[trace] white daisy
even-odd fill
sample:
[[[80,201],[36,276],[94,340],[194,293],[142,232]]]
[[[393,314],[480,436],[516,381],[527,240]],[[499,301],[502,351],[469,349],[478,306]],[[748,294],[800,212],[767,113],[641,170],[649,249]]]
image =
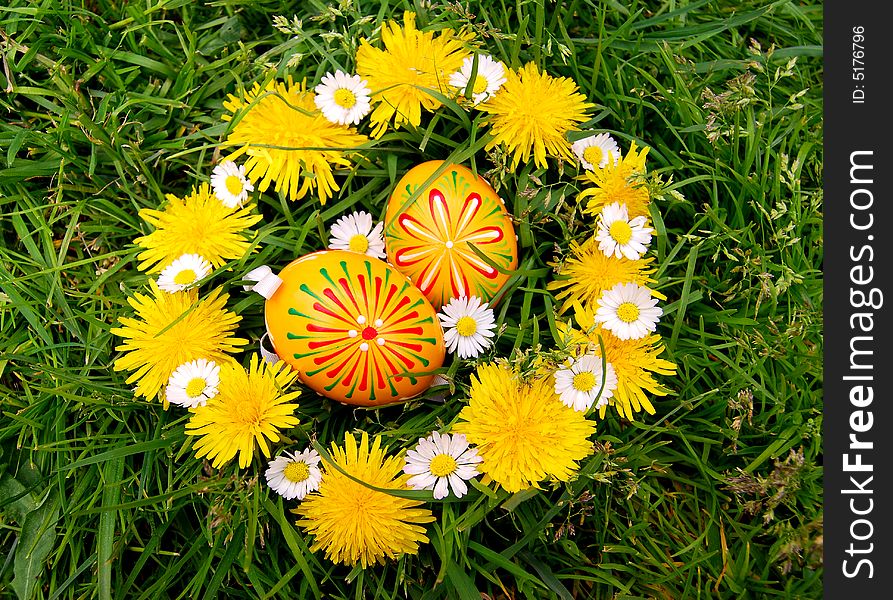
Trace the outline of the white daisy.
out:
[[[606,256],[625,257],[631,260],[637,260],[644,254],[651,240],[653,228],[646,226],[647,216],[637,216],[630,221],[626,204],[617,202],[606,205],[603,209],[599,217],[596,236],[600,249]]]
[[[468,488],[464,482],[480,474],[475,466],[483,460],[475,448],[470,448],[464,434],[440,434],[435,431],[428,437],[419,439],[418,445],[406,453],[406,464],[403,469],[404,473],[412,475],[407,481],[408,485],[419,490],[433,490],[434,499],[442,499],[449,495],[450,489],[457,498],[464,496]]]
[[[268,485],[276,492],[288,500],[296,499],[301,500],[309,493],[318,489],[322,478],[322,474],[318,466],[321,458],[317,451],[311,448],[307,448],[302,453],[284,453],[271,460],[265,472],[265,477]]]
[[[320,84],[315,87],[315,103],[328,121],[342,125],[357,124],[370,110],[370,92],[367,82],[358,75],[349,75],[339,70],[323,76]]]
[[[555,374],[555,392],[559,394],[562,402],[577,411],[586,412],[598,398],[597,409],[608,403],[608,399],[612,397],[618,383],[617,377],[613,367],[610,363],[605,363],[606,367],[603,374],[601,357],[593,354],[586,354],[575,359],[567,368],[558,370]]]
[[[494,311],[476,295],[468,298],[463,296],[459,298],[452,298],[449,303],[442,307],[442,313],[438,313],[441,324],[445,329],[444,340],[447,350],[452,353],[458,351],[459,358],[470,358],[479,356],[483,351],[491,345],[494,334],[495,322]]]
[[[198,359],[179,366],[171,375],[165,390],[167,402],[186,408],[195,408],[206,405],[207,401],[217,395],[220,382],[219,374],[221,369],[215,362],[204,359]]]
[[[226,206],[230,208],[235,208],[242,205],[247,199],[250,192],[254,191],[254,187],[246,175],[244,166],[238,165],[231,161],[226,161],[214,167],[211,177],[211,184],[215,196]]]
[[[580,161],[581,165],[587,170],[595,170],[595,168],[605,168],[608,164],[609,160],[613,160],[613,164],[616,165],[620,156],[620,151],[617,143],[608,133],[603,133],[578,140],[571,145],[572,149]]]
[[[195,254],[184,254],[175,260],[159,274],[157,282],[160,289],[170,293],[182,291],[195,285],[210,273],[212,268],[209,262],[199,255]]]
[[[650,332],[654,332],[659,318],[662,314],[662,309],[656,306],[658,299],[652,298],[650,289],[631,283],[619,283],[608,290],[604,291],[599,299],[595,319],[621,340],[636,339],[642,338]]]
[[[383,235],[383,223],[379,222],[373,229],[373,220],[371,214],[361,211],[340,217],[330,229],[329,249],[348,250],[381,259],[386,257]]]
[[[502,62],[494,60],[489,55],[479,54],[477,71],[472,90],[473,105],[476,105],[486,100],[498,91],[506,81],[505,72],[505,67]],[[463,93],[467,87],[472,74],[474,57],[470,56],[465,59],[461,68],[450,75],[449,84]]]

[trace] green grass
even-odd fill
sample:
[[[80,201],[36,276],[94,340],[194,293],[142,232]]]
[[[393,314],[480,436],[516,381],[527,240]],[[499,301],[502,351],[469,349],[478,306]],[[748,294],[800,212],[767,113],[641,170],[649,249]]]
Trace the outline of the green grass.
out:
[[[356,0],[337,11],[320,2],[288,3],[279,0],[122,2],[13,0],[0,10],[0,111],[0,548],[0,596],[39,598],[511,598],[815,598],[821,596],[822,462],[822,5],[794,1],[518,2],[420,3]],[[660,329],[679,374],[661,379],[674,393],[655,402],[657,413],[630,423],[611,417],[598,425],[597,448],[573,483],[516,495],[479,493],[468,501],[433,505],[438,519],[419,555],[363,571],[333,565],[314,553],[284,502],[263,484],[261,459],[241,473],[232,464],[217,473],[194,459],[180,414],[134,398],[122,374],[111,371],[117,341],[109,332],[147,278],[136,271],[132,239],[147,229],[136,214],[208,176],[227,126],[220,121],[225,95],[275,72],[316,80],[335,66],[349,69],[359,37],[371,36],[378,19],[405,9],[419,10],[421,24],[461,26],[472,19],[490,52],[516,67],[532,59],[552,73],[572,76],[597,107],[587,127],[611,130],[625,147],[632,138],[652,147],[648,164],[684,196],[657,201],[659,288],[668,298]],[[490,172],[494,165],[458,115],[443,111],[419,130],[401,130],[380,142],[352,174],[341,174],[342,190],[326,207],[264,195],[257,252],[215,275],[215,283],[231,285],[232,304],[245,316],[240,331],[256,342],[262,331],[262,304],[232,284],[258,264],[280,265],[322,245],[319,232],[347,208],[365,208],[378,215],[396,177],[417,161],[469,154],[477,171]],[[518,219],[524,268],[547,276],[555,250],[587,227],[572,211],[576,192],[551,170],[493,171]],[[416,402],[375,411],[351,411],[305,393],[290,443],[305,444],[311,432],[324,442],[358,426],[401,446],[453,420],[465,396],[466,368],[456,398],[443,404]],[[549,341],[550,297],[525,276],[512,287],[498,315],[507,328],[496,349],[501,354]],[[304,36],[287,35],[272,27],[273,15],[303,18]]]

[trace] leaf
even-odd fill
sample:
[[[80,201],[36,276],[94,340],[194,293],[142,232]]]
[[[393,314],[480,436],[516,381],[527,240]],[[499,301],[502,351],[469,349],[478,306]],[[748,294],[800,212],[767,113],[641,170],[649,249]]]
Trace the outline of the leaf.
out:
[[[476,600],[481,599],[482,595],[475,586],[473,581],[457,564],[453,563],[447,567],[447,576],[446,580],[456,593],[456,598],[463,600]]]
[[[103,466],[104,487],[102,497],[102,505],[105,510],[100,514],[97,538],[97,554],[99,589],[99,596],[101,600],[111,599],[112,583],[112,565],[114,545],[115,522],[118,512],[112,508],[120,502],[121,481],[124,470],[124,456],[117,456]]]
[[[540,490],[533,488],[529,488],[513,494],[501,505],[504,509],[510,512],[515,510],[521,503],[534,497],[540,493]]]
[[[14,578],[11,585],[19,598],[23,600],[28,600],[34,596],[33,590],[42,569],[44,562],[54,547],[56,534],[55,524],[59,517],[60,505],[56,490],[52,489],[38,506],[27,514],[22,525],[14,561]]]
[[[17,522],[22,523],[26,515],[37,507],[37,505],[33,498],[27,491],[26,487],[11,475],[7,473],[0,477],[0,508],[2,508]]]
[[[573,600],[573,596],[555,575],[549,565],[532,554],[528,552],[523,552],[519,556],[531,565],[540,577],[541,581],[555,594],[555,598],[559,598],[562,600]]]

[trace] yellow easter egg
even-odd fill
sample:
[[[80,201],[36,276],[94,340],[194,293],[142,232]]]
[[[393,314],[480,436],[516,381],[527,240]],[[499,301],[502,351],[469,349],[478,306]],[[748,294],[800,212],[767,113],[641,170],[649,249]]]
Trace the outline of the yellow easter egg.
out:
[[[503,202],[488,183],[460,164],[448,164],[440,175],[427,182],[445,161],[430,161],[415,166],[400,179],[388,202],[385,218],[384,235],[388,260],[414,283],[437,309],[454,297],[475,296],[489,302],[518,266],[517,241],[512,223]],[[494,267],[475,253],[471,245],[498,267]]]
[[[280,358],[298,370],[301,381],[324,396],[345,403],[364,406],[384,405],[409,398],[429,388],[434,376],[426,373],[442,366],[445,354],[442,329],[433,307],[415,286],[397,270],[379,259],[348,251],[334,250],[311,253],[290,263],[278,274],[283,283],[265,303],[265,321],[274,348]]]

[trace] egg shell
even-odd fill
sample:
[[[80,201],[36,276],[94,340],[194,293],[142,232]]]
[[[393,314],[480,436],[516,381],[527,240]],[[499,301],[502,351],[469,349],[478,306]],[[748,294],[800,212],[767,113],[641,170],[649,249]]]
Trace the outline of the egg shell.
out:
[[[439,160],[422,163],[409,170],[400,180],[389,198],[385,218],[384,237],[389,262],[413,281],[438,310],[453,297],[476,296],[490,302],[518,265],[518,247],[513,225],[501,199],[487,182],[462,165],[450,164],[430,183],[426,183],[446,161]],[[499,268],[495,268],[479,257],[471,248],[470,242]]]
[[[433,307],[415,286],[397,270],[379,259],[350,251],[330,250],[308,254],[290,263],[278,274],[283,283],[265,303],[265,320],[272,344],[278,356],[299,371],[301,381],[322,395],[340,402],[363,406],[377,406],[405,400],[426,390],[433,381],[434,374],[425,374],[442,366],[445,355],[442,329]]]

